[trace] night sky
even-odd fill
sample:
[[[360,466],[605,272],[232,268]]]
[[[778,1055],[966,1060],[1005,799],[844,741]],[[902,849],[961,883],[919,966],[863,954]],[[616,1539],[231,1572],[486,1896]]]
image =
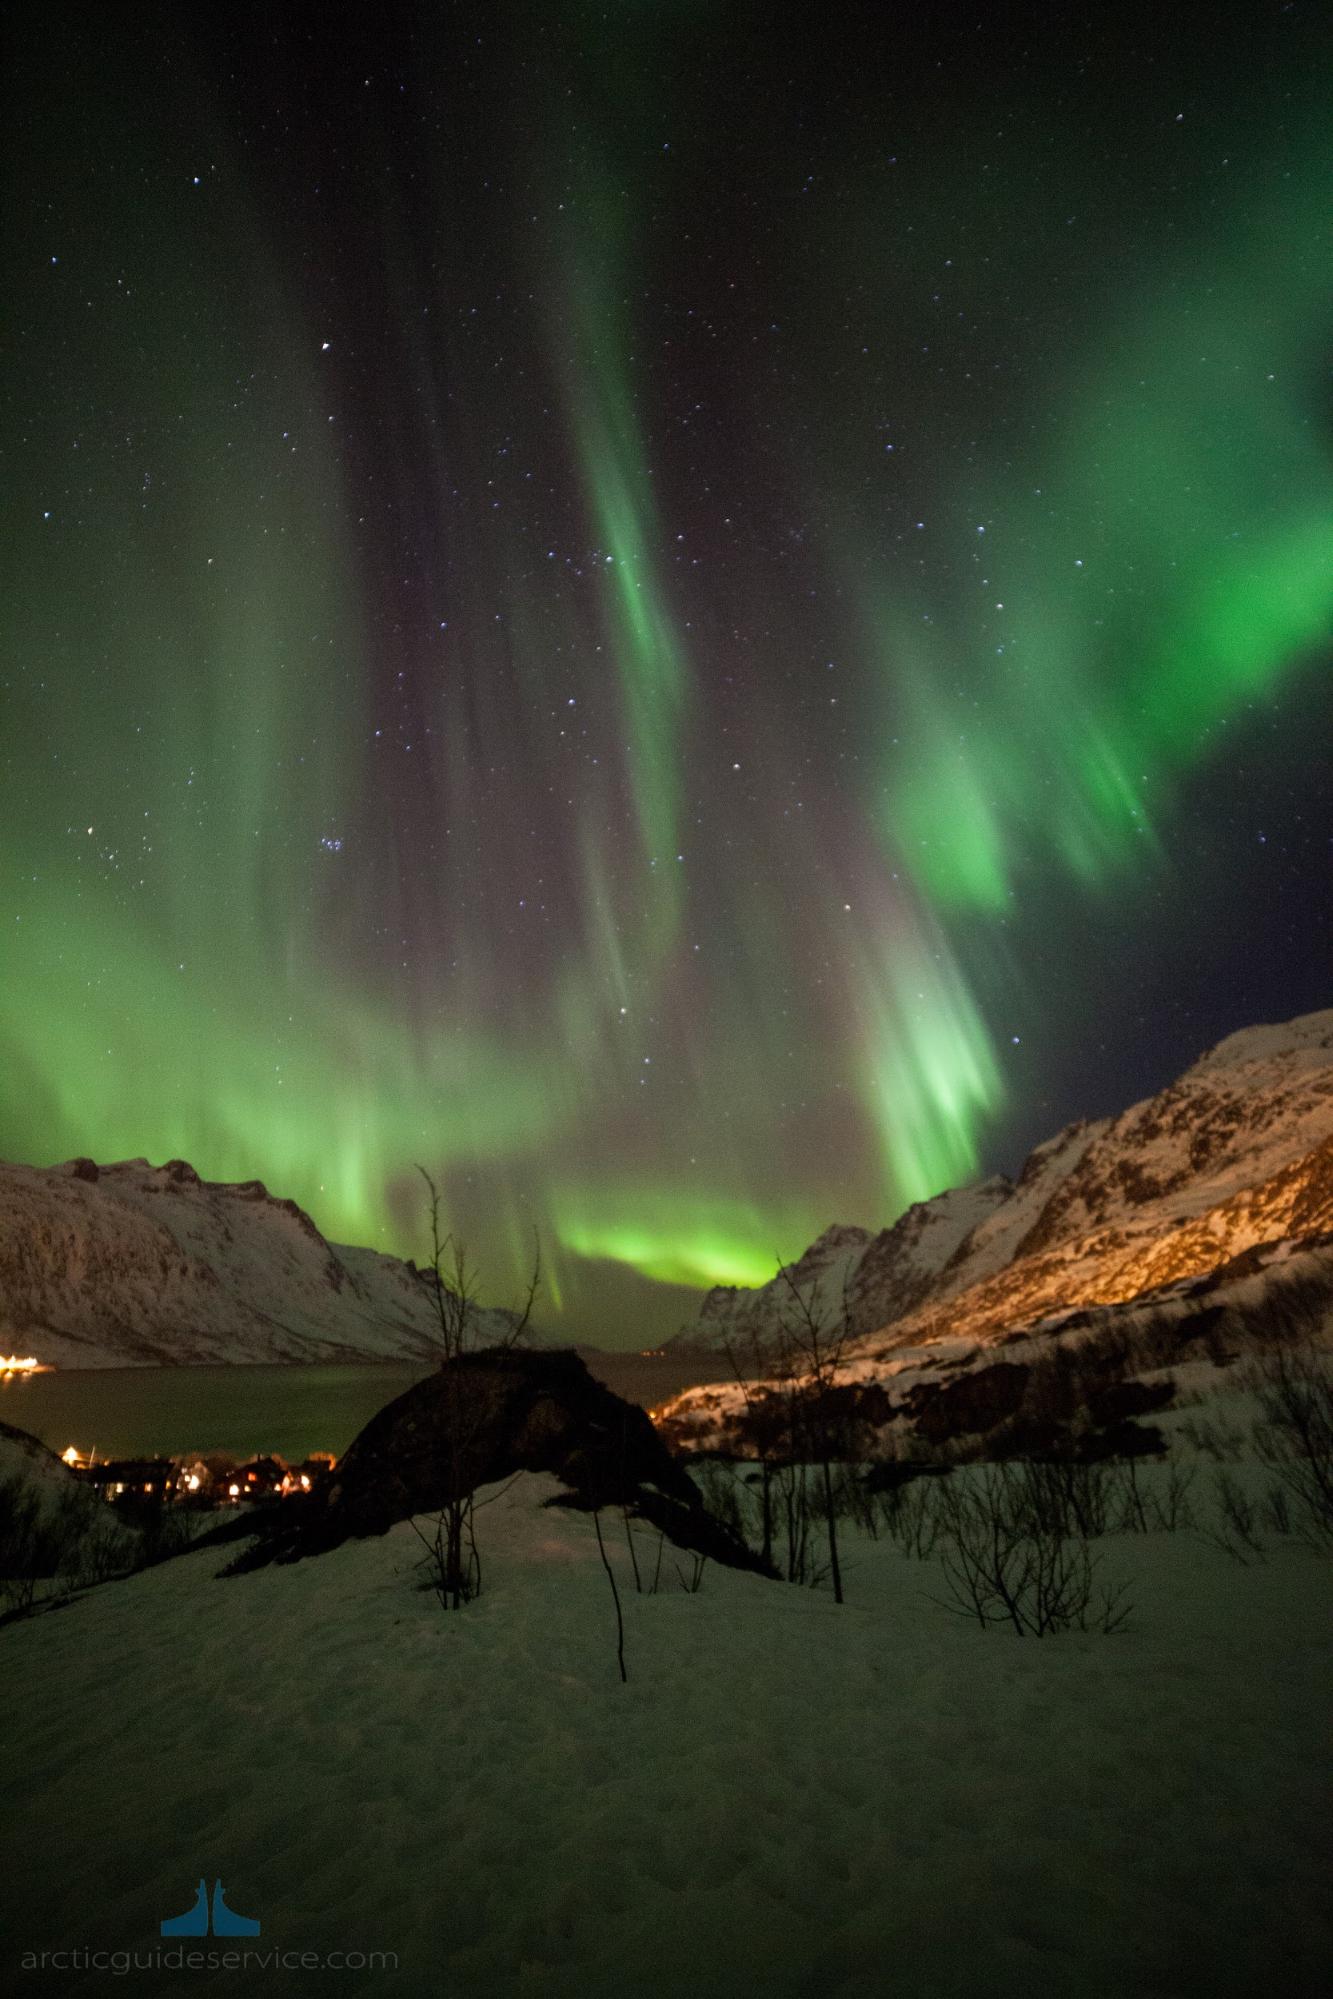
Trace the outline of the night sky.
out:
[[[909,1201],[1020,1159],[1065,1120],[1123,1108],[1232,1029],[1331,1002],[1333,473],[1328,392],[1332,69],[1322,8],[948,10],[491,0],[491,5],[12,10],[5,60],[0,738],[0,1157],[173,1157],[298,1198],[330,1237],[422,1255],[421,1161],[500,1303],[539,1232],[548,1325],[630,1346],[676,1329],[692,1303],[675,1285],[760,1281],[834,1219],[882,1226]]]

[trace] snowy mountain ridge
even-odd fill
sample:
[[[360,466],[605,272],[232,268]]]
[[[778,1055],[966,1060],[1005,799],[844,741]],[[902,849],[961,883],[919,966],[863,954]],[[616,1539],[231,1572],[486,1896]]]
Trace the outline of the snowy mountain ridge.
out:
[[[50,1169],[0,1164],[0,1345],[64,1367],[197,1364],[216,1362],[306,1362],[431,1356],[440,1346],[432,1279],[409,1263],[368,1249],[331,1245],[296,1202],[271,1197],[261,1182],[209,1183],[181,1159],[154,1168],[141,1158],[100,1167],[82,1158]],[[508,1322],[503,1313],[487,1312],[477,1318],[480,1336],[496,1336]]]
[[[877,1236],[862,1230],[829,1230],[791,1270],[803,1273],[802,1294],[828,1314],[841,1312],[845,1282],[849,1325],[859,1353],[875,1354],[948,1336],[992,1343],[1064,1310],[1117,1302],[1216,1270],[1262,1245],[1316,1236],[1333,1228],[1333,1009],[1274,1026],[1255,1026],[1227,1037],[1166,1088],[1114,1117],[1070,1125],[1034,1150],[1014,1182],[998,1177],[918,1203]],[[774,1279],[755,1291],[712,1292],[684,1342],[719,1347],[739,1331],[747,1342],[777,1335],[792,1304],[790,1285]]]
[[[701,1305],[697,1324],[683,1330],[678,1342],[667,1343],[699,1345],[720,1351],[730,1344],[746,1345],[755,1334],[762,1336],[774,1320],[793,1305],[793,1291],[802,1298],[841,1299],[844,1283],[859,1266],[873,1235],[865,1228],[835,1224],[829,1228],[795,1261],[758,1288],[717,1285],[707,1293]]]
[[[1333,1232],[1333,1009],[1277,1026],[1256,1026],[1227,1037],[1166,1088],[1115,1117],[1071,1125],[1034,1150],[1014,1181],[1000,1176],[917,1203],[885,1230],[833,1225],[784,1274],[753,1290],[715,1288],[678,1344],[684,1356],[767,1341],[793,1309],[792,1288],[824,1314],[846,1308],[858,1355],[867,1359],[949,1338],[990,1344],[1072,1309],[1117,1303],[1221,1269],[1263,1246]],[[368,1249],[331,1245],[296,1203],[271,1197],[261,1182],[209,1183],[184,1161],[96,1164],[83,1158],[50,1169],[0,1164],[0,1345],[64,1367],[430,1358],[440,1343],[431,1280],[412,1264]],[[478,1335],[497,1338],[509,1321],[502,1312],[479,1318]]]

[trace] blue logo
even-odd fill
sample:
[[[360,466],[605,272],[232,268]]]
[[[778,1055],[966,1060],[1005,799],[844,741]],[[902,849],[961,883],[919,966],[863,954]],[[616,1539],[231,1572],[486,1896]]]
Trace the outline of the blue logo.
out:
[[[202,1937],[209,1934],[209,1904],[205,1879],[201,1877],[194,1905],[182,1915],[162,1920],[159,1933],[164,1937]],[[221,1880],[215,1880],[212,1897],[212,1934],[217,1937],[257,1937],[262,1927],[258,1920],[234,1914],[226,1905]]]

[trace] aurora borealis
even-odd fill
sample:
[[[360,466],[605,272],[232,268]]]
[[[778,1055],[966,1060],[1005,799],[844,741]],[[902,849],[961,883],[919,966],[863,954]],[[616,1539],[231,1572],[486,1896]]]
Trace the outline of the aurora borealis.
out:
[[[0,702],[0,1157],[187,1157],[209,1178],[264,1178],[336,1239],[423,1253],[417,1160],[436,1173],[491,1299],[507,1295],[538,1231],[549,1321],[625,1346],[674,1330],[689,1302],[660,1286],[761,1281],[833,1219],[878,1224],[940,1187],[1004,1167],[1067,1118],[1122,1108],[1232,1028],[1328,1003],[1333,475],[1327,392],[1331,71],[1316,9],[1257,7],[1243,23],[1198,14],[901,26],[890,9],[821,9],[544,5],[382,6],[358,22],[305,6],[34,17],[8,26]]]

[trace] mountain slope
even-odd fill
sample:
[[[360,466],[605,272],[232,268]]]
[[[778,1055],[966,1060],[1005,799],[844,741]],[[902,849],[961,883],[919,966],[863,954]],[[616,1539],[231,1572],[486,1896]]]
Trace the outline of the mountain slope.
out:
[[[432,1284],[411,1264],[368,1250],[331,1246],[295,1202],[274,1198],[258,1183],[207,1183],[183,1160],[153,1168],[141,1159],[103,1167],[80,1159],[48,1170],[0,1164],[0,1344],[33,1353],[44,1362],[73,1367],[221,1362],[317,1361],[428,1356],[439,1348]],[[497,1333],[507,1322],[501,1313],[480,1314],[478,1331]]]
[[[826,1307],[840,1303],[845,1283],[858,1266],[871,1239],[870,1231],[851,1225],[835,1225],[826,1230],[797,1260],[758,1288],[717,1285],[704,1296],[697,1321],[667,1347],[703,1348],[711,1352],[746,1349],[756,1335],[762,1337],[794,1302],[793,1292],[808,1304]]]
[[[1113,1118],[1071,1125],[1034,1151],[1014,1183],[998,1178],[918,1204],[880,1235],[830,1230],[794,1270],[840,1233],[848,1239],[838,1277],[845,1276],[848,1317],[856,1352],[863,1357],[946,1338],[991,1342],[1073,1308],[1119,1302],[1215,1270],[1261,1245],[1315,1237],[1333,1229],[1333,1009],[1277,1026],[1256,1027],[1230,1036],[1162,1091]],[[712,1294],[687,1338],[711,1342],[723,1320],[761,1338],[778,1333],[789,1287],[773,1283],[752,1292]],[[826,1311],[842,1308],[842,1283],[820,1294]]]
[[[921,1308],[947,1317],[952,1332],[988,1339],[1067,1307],[1125,1301],[1140,1293],[1211,1271],[1259,1245],[1319,1235],[1333,1226],[1333,1010],[1276,1028],[1262,1027],[1231,1036],[1164,1090],[1112,1119],[1069,1129],[1031,1155],[1012,1193],[965,1239]],[[920,1308],[910,1316],[913,1336],[921,1330]]]

